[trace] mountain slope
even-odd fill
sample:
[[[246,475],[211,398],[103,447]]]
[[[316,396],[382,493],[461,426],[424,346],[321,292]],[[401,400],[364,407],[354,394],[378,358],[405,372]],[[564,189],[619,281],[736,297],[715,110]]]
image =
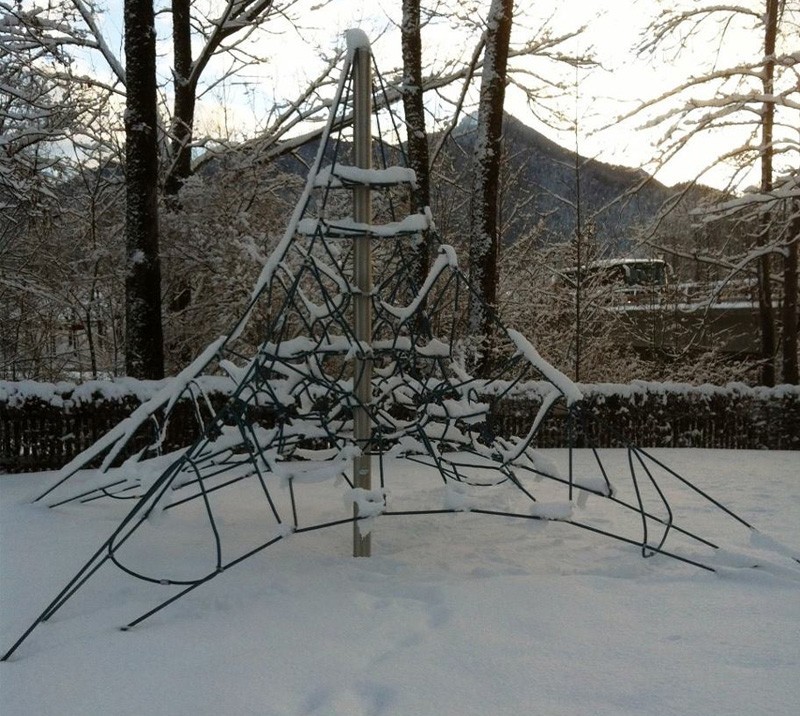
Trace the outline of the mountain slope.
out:
[[[585,232],[592,225],[598,242],[613,253],[625,252],[637,227],[649,223],[673,192],[640,170],[616,166],[582,157],[550,140],[512,116],[507,114],[504,124],[504,148],[506,159],[501,189],[504,197],[504,211],[509,218],[503,239],[513,242],[539,227],[546,233],[546,241],[566,241],[574,235],[580,195],[581,222]],[[448,151],[460,173],[466,174],[474,143],[474,121],[466,120],[457,128],[454,144]]]

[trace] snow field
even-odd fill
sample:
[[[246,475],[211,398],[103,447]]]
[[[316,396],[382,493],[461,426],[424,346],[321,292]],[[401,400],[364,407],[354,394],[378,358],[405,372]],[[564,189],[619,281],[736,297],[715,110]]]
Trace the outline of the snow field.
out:
[[[683,538],[675,544],[724,566],[716,575],[662,556],[642,560],[636,548],[558,522],[518,520],[474,514],[380,517],[373,523],[373,558],[351,559],[351,525],[293,535],[197,589],[128,633],[117,629],[170,595],[172,588],[135,581],[107,565],[48,623],[39,628],[9,662],[0,664],[0,712],[5,716],[36,714],[321,714],[614,714],[794,714],[800,691],[800,579],[767,537],[800,549],[800,464],[797,453],[655,449],[652,453],[762,530],[756,538],[684,489],[670,490],[671,504],[682,524],[727,544],[723,556]],[[0,645],[6,650],[116,526],[131,504],[106,501],[48,509],[26,502],[48,483],[49,474],[0,476]],[[202,571],[212,557],[191,507],[170,511],[146,529],[127,557],[154,570]],[[273,529],[245,483],[221,492],[230,509],[220,511],[227,549],[245,546]],[[446,494],[438,476],[405,462],[391,466],[393,507],[441,507]],[[574,507],[573,517],[635,535],[640,526],[598,497],[590,496],[584,509]],[[299,513],[341,515],[343,489],[329,482],[304,486]],[[470,503],[497,509],[518,499],[502,486],[463,489]],[[625,452],[603,451],[622,496]],[[557,513],[559,494],[544,483],[533,483],[532,491]],[[543,454],[564,469],[566,450],[551,450]],[[763,560],[762,569],[734,566],[743,557]],[[575,456],[577,467],[590,463],[584,451]]]

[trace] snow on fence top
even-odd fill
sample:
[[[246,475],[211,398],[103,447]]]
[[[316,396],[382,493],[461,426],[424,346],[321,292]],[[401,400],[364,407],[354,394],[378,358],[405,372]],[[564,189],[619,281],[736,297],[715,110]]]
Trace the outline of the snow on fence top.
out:
[[[79,383],[64,381],[55,383],[26,380],[20,381],[0,381],[0,407],[20,408],[28,404],[44,404],[60,408],[105,401],[109,402],[133,399],[142,402],[151,398],[170,382],[169,378],[156,381],[119,377],[108,380],[92,380]],[[627,398],[649,395],[707,398],[716,397],[747,397],[759,400],[771,400],[789,398],[800,400],[800,385],[761,386],[752,387],[736,382],[721,386],[706,384],[697,386],[683,383],[634,381],[627,384],[602,383],[596,384],[575,384],[585,398],[601,399],[612,396]],[[534,381],[515,385],[507,395],[517,399],[540,400],[552,392],[552,385],[544,381]],[[201,376],[196,381],[199,389],[205,393],[229,393],[235,384],[229,377]],[[508,385],[502,381],[493,381],[485,395],[504,393]],[[476,389],[480,392],[480,381],[476,381]]]
[[[126,377],[118,377],[110,380],[91,380],[80,383],[61,381],[55,383],[26,380],[20,381],[0,381],[0,407],[20,408],[29,403],[36,404],[44,404],[60,408],[88,404],[95,402],[112,402],[134,399],[139,402],[143,402],[151,398],[160,390],[170,384],[171,378],[160,380],[142,380]],[[233,381],[228,377],[202,376],[197,380],[199,389],[207,393],[225,393],[231,391],[234,385]]]

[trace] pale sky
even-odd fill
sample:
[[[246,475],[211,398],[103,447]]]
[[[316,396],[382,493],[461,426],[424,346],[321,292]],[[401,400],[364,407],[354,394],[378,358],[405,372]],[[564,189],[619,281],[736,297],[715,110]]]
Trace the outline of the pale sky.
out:
[[[605,69],[575,71],[553,62],[533,61],[528,68],[548,78],[560,73],[570,89],[549,104],[579,122],[578,143],[581,154],[609,162],[646,168],[660,133],[638,131],[635,119],[615,126],[614,119],[642,100],[657,96],[693,72],[697,66],[691,51],[680,58],[661,56],[649,61],[634,56],[633,49],[650,16],[659,5],[658,0],[624,0],[530,3],[517,0],[513,41],[521,42],[539,31],[547,17],[556,31],[572,30],[586,23],[587,31],[563,49],[571,52],[592,50]],[[370,36],[380,68],[387,72],[400,64],[398,31],[390,23],[399,21],[399,0],[377,0],[369,3],[335,0],[325,9],[304,13],[301,20],[307,27],[300,36],[292,29],[271,38],[264,52],[270,61],[247,72],[259,83],[246,95],[240,85],[228,84],[209,93],[202,104],[197,118],[201,129],[212,131],[221,123],[250,134],[272,93],[291,95],[295,86],[318,72],[317,46],[327,51],[343,43],[344,30],[359,26]],[[659,172],[658,179],[668,184],[690,179],[725,147],[736,141],[728,135],[699,142]],[[427,59],[436,62],[459,51],[469,56],[473,43],[439,23],[435,31],[430,27],[422,30]],[[560,131],[537,120],[519,91],[511,87],[507,95],[507,110],[569,149],[575,149],[575,131]],[[760,38],[739,36],[727,37],[725,46],[717,48],[719,66],[739,62],[737,55],[741,48],[758,44]],[[111,45],[120,48],[120,0],[109,0],[113,9],[105,18]],[[460,0],[468,17],[476,17],[476,7],[484,13],[489,0]],[[699,36],[688,47],[707,53],[712,36]],[[725,179],[718,172],[704,177],[705,182],[720,185]],[[166,41],[162,49],[166,60],[171,48]],[[541,18],[530,15],[534,11],[548,13]],[[162,71],[166,75],[169,65],[165,61]]]

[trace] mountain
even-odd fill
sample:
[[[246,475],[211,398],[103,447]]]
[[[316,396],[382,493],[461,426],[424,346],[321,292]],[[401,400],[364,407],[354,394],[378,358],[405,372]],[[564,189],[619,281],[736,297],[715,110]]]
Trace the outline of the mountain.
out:
[[[663,204],[674,192],[641,170],[607,164],[597,160],[581,157],[552,141],[507,113],[504,122],[505,185],[501,187],[506,214],[510,217],[504,239],[511,242],[539,228],[545,232],[547,241],[566,241],[574,235],[576,224],[579,186],[581,219],[584,232],[592,224],[597,242],[612,254],[624,253],[629,247],[636,229],[651,222]],[[475,119],[468,119],[460,124],[454,133],[458,151],[449,151],[460,171],[466,170],[474,148],[475,132]]]
[[[601,253],[608,255],[626,255],[633,244],[638,228],[648,225],[656,218],[661,207],[675,192],[649,176],[642,170],[612,165],[593,159],[578,156],[507,113],[504,122],[504,167],[501,180],[503,240],[512,242],[538,231],[543,243],[566,242],[574,236],[579,203],[584,234],[592,231]],[[468,236],[470,168],[476,133],[475,118],[468,117],[460,123],[446,143],[432,178],[432,207],[440,230],[450,242],[454,236]],[[274,160],[274,169],[304,177],[318,149],[314,141]],[[328,147],[326,162],[337,160],[347,163],[352,149],[345,141],[338,148]],[[434,145],[438,138],[434,133],[430,139]],[[389,152],[400,152],[395,146]]]

